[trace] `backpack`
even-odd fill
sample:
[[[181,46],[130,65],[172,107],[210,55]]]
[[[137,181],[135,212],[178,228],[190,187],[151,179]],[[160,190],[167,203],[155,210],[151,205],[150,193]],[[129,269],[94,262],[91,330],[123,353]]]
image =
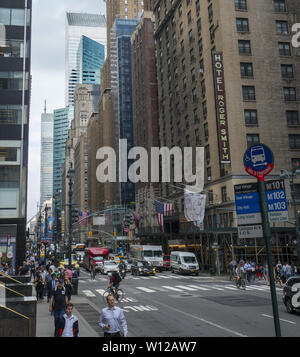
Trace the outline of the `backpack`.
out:
[[[118,272],[114,272],[114,274],[113,275],[116,280],[117,283],[121,282],[122,279]]]

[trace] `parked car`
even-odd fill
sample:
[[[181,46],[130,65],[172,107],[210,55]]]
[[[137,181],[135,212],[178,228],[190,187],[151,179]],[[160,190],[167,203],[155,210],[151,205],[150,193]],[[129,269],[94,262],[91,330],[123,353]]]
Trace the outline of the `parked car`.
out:
[[[164,255],[163,258],[163,265],[165,270],[169,270],[170,268],[170,255]]]
[[[290,277],[286,282],[283,287],[283,303],[285,304],[287,312],[292,314],[299,310],[300,313],[300,277],[298,276],[293,276],[295,277]]]
[[[108,272],[118,271],[118,264],[115,262],[111,260],[106,260],[103,265],[100,266],[100,270],[101,274],[108,274]]]
[[[138,276],[139,275],[154,275],[156,274],[156,270],[155,267],[154,267],[147,262],[145,261],[134,261],[131,267],[131,274],[134,275]]]

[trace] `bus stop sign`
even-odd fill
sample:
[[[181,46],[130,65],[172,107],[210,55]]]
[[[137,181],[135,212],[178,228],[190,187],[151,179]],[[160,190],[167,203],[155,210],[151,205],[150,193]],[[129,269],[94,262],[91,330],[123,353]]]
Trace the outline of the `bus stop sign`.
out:
[[[248,148],[244,155],[244,164],[246,171],[249,175],[253,176],[263,181],[265,176],[269,174],[273,170],[274,166],[274,157],[272,152],[266,145],[262,144],[257,144],[259,145],[254,145]]]

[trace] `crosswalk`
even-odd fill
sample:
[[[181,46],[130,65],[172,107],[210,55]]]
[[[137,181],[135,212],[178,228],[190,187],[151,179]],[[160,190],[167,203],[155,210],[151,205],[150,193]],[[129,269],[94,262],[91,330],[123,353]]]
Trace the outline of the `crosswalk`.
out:
[[[186,285],[173,285],[175,286],[167,285],[162,285],[157,287],[153,286],[135,286],[130,289],[135,289],[139,292],[150,294],[161,292],[168,292],[185,293],[190,292],[194,293],[219,291],[226,292],[233,291],[242,293],[244,290],[237,289],[235,285],[231,284],[226,284],[222,285],[218,284],[191,284]],[[258,291],[268,293],[270,293],[270,287],[262,285],[251,285],[246,287],[246,291]],[[102,296],[105,290],[101,289],[96,289],[94,290],[82,290],[82,293],[88,297],[95,297],[100,295]],[[282,293],[282,289],[276,288],[276,293]]]

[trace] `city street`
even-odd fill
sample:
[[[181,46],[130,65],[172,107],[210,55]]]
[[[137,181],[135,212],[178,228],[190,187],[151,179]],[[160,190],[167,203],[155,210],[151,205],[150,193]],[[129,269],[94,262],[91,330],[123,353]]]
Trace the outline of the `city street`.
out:
[[[138,277],[127,274],[120,287],[125,291],[125,300],[117,305],[124,310],[127,321],[130,336],[139,337],[169,337],[173,336],[180,337],[188,336],[193,337],[271,337],[275,336],[272,312],[271,295],[268,287],[261,281],[252,282],[245,291],[237,289],[233,283],[221,277],[199,276],[183,276],[166,272],[162,272],[153,277]],[[83,317],[91,324],[93,328],[101,334],[101,330],[97,327],[98,311],[105,306],[102,295],[108,284],[108,277],[97,273],[96,280],[90,280],[90,273],[81,268],[79,284],[79,295],[88,298],[89,308],[77,306]],[[288,315],[282,302],[282,288],[276,287],[277,293],[282,337],[300,337],[300,315]],[[92,314],[93,306],[96,308]]]

